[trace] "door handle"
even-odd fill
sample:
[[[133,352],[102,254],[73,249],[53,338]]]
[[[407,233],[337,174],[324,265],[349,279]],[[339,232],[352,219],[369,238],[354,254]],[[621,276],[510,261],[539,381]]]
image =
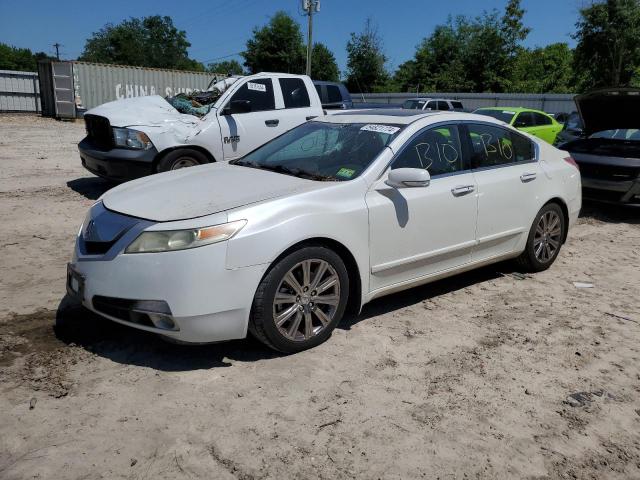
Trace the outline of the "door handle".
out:
[[[463,186],[458,186],[452,189],[451,191],[454,196],[462,196],[471,193],[476,190],[474,185],[465,185]]]
[[[536,179],[537,175],[536,173],[525,173],[520,176],[520,180],[524,183],[526,183],[532,181]]]
[[[265,123],[266,126],[273,127],[278,126],[279,122],[279,120],[275,119],[271,119],[273,120],[266,120]]]

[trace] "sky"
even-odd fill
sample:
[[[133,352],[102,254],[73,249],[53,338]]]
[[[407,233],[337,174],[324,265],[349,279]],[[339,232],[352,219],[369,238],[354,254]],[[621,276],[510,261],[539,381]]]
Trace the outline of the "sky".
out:
[[[130,0],[81,0],[0,0],[0,42],[54,54],[53,43],[61,43],[61,58],[74,59],[81,54],[87,37],[108,23],[117,23],[129,17],[139,17],[157,14],[170,16],[178,28],[186,31],[191,44],[190,57],[205,63],[234,58],[242,62],[241,53],[254,27],[264,25],[277,10],[284,10],[300,22],[306,39],[306,17],[301,14],[300,0]],[[314,16],[313,40],[325,43],[335,54],[340,69],[344,71],[346,64],[345,46],[351,32],[360,32],[367,17],[372,18],[382,38],[390,71],[412,57],[417,43],[432,32],[435,26],[446,22],[448,16],[464,15],[475,16],[494,8],[503,11],[508,0],[321,0],[321,11]],[[591,1],[587,0],[523,0],[523,6],[527,11],[524,22],[533,30],[524,44],[530,47],[559,42],[575,43],[570,36],[575,29],[579,9]]]

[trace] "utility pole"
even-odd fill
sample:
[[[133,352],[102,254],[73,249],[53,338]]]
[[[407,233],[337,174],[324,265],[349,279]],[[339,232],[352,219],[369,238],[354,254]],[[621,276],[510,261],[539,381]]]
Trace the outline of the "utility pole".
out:
[[[306,71],[306,75],[311,76],[311,68],[312,40],[312,21],[313,13],[318,13],[320,10],[320,0],[302,0],[302,6],[303,10],[307,13],[308,19],[308,37],[307,48]]]
[[[56,43],[52,45],[54,46],[56,50],[56,54],[57,60],[60,60],[59,49],[62,45],[56,42]]]

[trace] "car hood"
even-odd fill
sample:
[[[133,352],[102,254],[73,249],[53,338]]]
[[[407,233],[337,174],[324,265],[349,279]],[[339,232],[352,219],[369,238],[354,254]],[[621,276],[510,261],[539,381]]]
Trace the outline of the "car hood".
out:
[[[250,204],[301,192],[321,188],[331,182],[318,182],[282,174],[224,163],[214,163],[153,175],[122,184],[104,194],[101,199],[107,209],[127,215],[159,222],[174,221],[200,217]]]
[[[136,97],[118,100],[106,103],[87,111],[86,113],[105,117],[109,119],[111,126],[120,127],[147,126],[161,126],[176,123],[182,123],[188,125],[197,125],[202,121],[193,115],[181,114],[162,97],[158,95],[147,96]]]
[[[576,96],[575,101],[578,111],[582,119],[586,136],[598,132],[608,130],[640,128],[640,121],[637,116],[640,109],[640,89],[627,88],[600,90]]]

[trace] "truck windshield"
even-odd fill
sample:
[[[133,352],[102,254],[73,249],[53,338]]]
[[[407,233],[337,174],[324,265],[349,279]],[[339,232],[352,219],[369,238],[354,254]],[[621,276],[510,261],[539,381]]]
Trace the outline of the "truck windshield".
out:
[[[307,122],[293,129],[250,153],[241,159],[229,162],[236,165],[267,170],[319,181],[346,181],[358,177],[384,149],[401,129],[399,125],[385,124]]]

